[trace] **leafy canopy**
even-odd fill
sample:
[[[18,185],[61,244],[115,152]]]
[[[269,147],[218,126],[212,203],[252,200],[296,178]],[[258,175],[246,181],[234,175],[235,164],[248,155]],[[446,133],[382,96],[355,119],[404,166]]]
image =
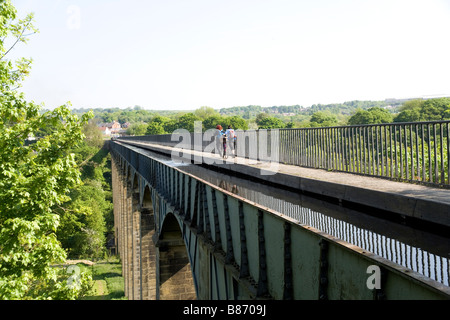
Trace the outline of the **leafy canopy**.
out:
[[[373,124],[390,123],[393,121],[393,117],[391,113],[385,109],[378,107],[373,107],[366,110],[358,109],[354,115],[348,120],[348,124],[350,125],[369,124]]]
[[[66,254],[57,240],[55,233],[59,223],[59,216],[54,213],[54,208],[63,204],[69,199],[67,195],[70,189],[80,183],[80,173],[75,164],[74,155],[68,151],[83,139],[82,126],[92,114],[85,114],[81,120],[72,114],[67,106],[62,106],[51,111],[41,113],[41,106],[25,101],[24,94],[15,91],[21,86],[21,82],[29,72],[31,59],[20,59],[14,62],[9,60],[7,55],[16,44],[27,42],[29,35],[38,31],[34,28],[32,13],[22,20],[16,19],[16,11],[9,0],[0,0],[0,199],[0,299],[36,299],[75,298],[77,294],[76,288],[67,286],[65,281],[59,281],[58,270],[51,265],[65,260]],[[30,137],[38,138],[35,143],[27,144],[26,140]],[[46,135],[40,136],[44,131]]]

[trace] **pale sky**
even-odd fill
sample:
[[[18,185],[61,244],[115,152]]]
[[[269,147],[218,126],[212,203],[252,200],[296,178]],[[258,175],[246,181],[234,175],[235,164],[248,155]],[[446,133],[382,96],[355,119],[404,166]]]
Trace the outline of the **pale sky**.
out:
[[[201,0],[11,0],[21,16],[34,11],[39,34],[33,36],[27,45],[21,44],[14,49],[14,55],[32,57],[34,61],[30,77],[26,80],[22,89],[28,99],[52,108],[70,101],[74,108],[141,107],[156,110],[193,110],[203,106],[217,108],[253,105],[267,106],[296,105],[308,106],[319,103],[338,103],[353,100],[374,100],[441,95],[450,95],[450,0]]]

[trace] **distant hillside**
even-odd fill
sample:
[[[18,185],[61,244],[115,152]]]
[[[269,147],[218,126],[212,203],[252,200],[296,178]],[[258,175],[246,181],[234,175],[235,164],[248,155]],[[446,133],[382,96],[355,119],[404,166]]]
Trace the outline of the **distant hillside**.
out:
[[[306,109],[300,105],[284,106],[263,107],[259,106],[252,105],[248,106],[242,106],[227,108],[223,108],[219,110],[220,115],[233,116],[239,116],[245,119],[249,119],[254,118],[260,113],[264,113],[275,114],[282,116],[289,116],[301,113]]]
[[[275,115],[284,116],[292,116],[300,114],[306,115],[310,115],[318,111],[327,111],[334,114],[343,115],[352,115],[359,108],[366,110],[372,107],[379,107],[386,108],[395,113],[397,109],[405,100],[401,100],[391,99],[390,100],[378,101],[362,101],[356,100],[342,103],[326,104],[315,104],[309,107],[305,107],[298,105],[264,107],[252,105],[227,108],[223,108],[219,110],[220,114],[230,116],[236,115],[248,119],[255,118],[258,114],[263,112]]]
[[[309,120],[312,114],[318,111],[327,112],[336,115],[339,121],[344,122],[359,109],[366,110],[373,107],[378,107],[385,108],[392,113],[398,113],[401,105],[407,101],[417,99],[429,100],[432,97],[421,97],[417,98],[397,99],[388,99],[380,101],[362,100],[355,100],[342,103],[322,104],[316,104],[306,107],[298,105],[263,107],[256,105],[238,106],[227,108],[215,109],[223,116],[238,116],[253,122],[260,113],[266,113],[274,117],[282,119],[284,121],[291,121],[299,123]],[[142,122],[147,123],[156,115],[170,117],[174,117],[191,112],[195,112],[195,110],[186,110],[182,111],[170,110],[148,110],[138,106],[134,106],[126,109],[116,108],[93,108],[94,116],[101,122],[111,122],[116,120],[122,123],[128,122],[133,123],[138,123]],[[82,114],[90,110],[86,108],[80,108],[71,110],[76,114]]]
[[[349,115],[353,115],[357,109],[361,109],[366,110],[373,107],[377,107],[386,108],[393,112],[404,102],[396,101],[369,101],[363,101],[355,100],[342,103],[328,104],[325,105],[321,104],[315,104],[306,110],[310,114],[319,111],[327,111],[334,114]]]

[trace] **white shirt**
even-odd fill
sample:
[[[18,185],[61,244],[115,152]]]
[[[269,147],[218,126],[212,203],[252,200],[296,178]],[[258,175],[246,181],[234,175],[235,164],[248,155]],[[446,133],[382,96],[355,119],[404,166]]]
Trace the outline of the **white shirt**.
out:
[[[234,129],[227,129],[225,133],[226,136],[230,139],[236,138],[235,137],[235,133]]]

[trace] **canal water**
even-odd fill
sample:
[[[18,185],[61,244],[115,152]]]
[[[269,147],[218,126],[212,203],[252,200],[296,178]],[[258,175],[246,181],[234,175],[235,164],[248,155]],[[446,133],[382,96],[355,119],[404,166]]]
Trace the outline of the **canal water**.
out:
[[[282,189],[208,169],[198,165],[175,163],[168,157],[146,150],[149,155],[181,170],[196,176],[221,188],[295,219],[301,224],[307,225],[345,241],[419,273],[450,287],[450,235],[446,236],[415,228],[396,222],[380,218],[370,214],[326,201],[321,199]]]

